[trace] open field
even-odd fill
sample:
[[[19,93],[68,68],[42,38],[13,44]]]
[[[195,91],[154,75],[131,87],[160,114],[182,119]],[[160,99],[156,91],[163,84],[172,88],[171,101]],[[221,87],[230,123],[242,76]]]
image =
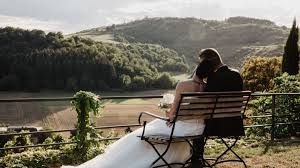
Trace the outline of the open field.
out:
[[[66,101],[54,101],[50,102],[44,101],[46,102],[22,102],[4,103],[0,103],[0,123],[3,125],[16,125],[39,126],[46,128],[59,129],[73,128],[77,120],[77,115],[70,105],[70,102]],[[159,99],[125,99],[123,100],[119,99],[117,100],[106,100],[105,103],[104,113],[100,118],[94,117],[93,118],[97,126],[125,124],[133,124],[137,123],[137,118],[140,111],[149,111],[157,114],[164,115],[159,110],[157,106]],[[22,92],[0,92],[0,98],[11,98],[46,97],[60,97],[71,96],[75,93],[59,92],[24,93]],[[95,92],[99,95],[104,96],[111,96],[116,95],[120,96],[137,95],[158,95],[173,92],[166,90],[157,90],[153,91],[130,92]]]
[[[92,39],[96,41],[100,41],[108,43],[120,43],[116,41],[115,42],[113,35],[111,34],[105,34],[97,36],[96,37],[92,34],[83,34],[85,35],[81,35],[83,36],[81,37],[88,38]]]

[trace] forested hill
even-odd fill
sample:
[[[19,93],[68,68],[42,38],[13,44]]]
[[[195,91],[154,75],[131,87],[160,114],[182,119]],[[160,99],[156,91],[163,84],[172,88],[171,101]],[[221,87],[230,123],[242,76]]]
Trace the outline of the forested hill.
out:
[[[125,24],[115,25],[87,30],[76,33],[76,35],[92,38],[96,40],[101,40],[129,42],[155,43],[175,50],[179,53],[185,55],[189,63],[194,63],[199,49],[203,48],[212,47],[217,48],[224,58],[225,63],[238,67],[245,56],[256,54],[262,54],[259,56],[267,56],[275,54],[281,54],[282,45],[288,36],[288,28],[283,26],[281,27],[272,22],[267,20],[242,17],[233,17],[222,21],[207,20],[192,18],[147,18],[135,21]]]
[[[74,37],[66,38],[60,33],[46,33],[40,30],[33,30],[31,31],[7,27],[5,28],[0,28],[0,90],[31,90],[52,89],[77,90],[81,89],[90,90],[107,90],[114,88],[130,89],[134,90],[148,88],[169,88],[173,86],[172,80],[169,75],[162,72],[186,72],[188,67],[185,63],[182,55],[178,55],[176,51],[158,45],[134,43],[128,44],[115,44],[99,42],[79,37]]]

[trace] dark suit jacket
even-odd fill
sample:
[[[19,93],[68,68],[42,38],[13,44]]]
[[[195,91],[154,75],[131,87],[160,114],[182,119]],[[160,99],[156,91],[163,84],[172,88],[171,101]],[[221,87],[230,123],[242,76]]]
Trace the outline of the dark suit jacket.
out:
[[[233,91],[242,91],[243,89],[243,81],[241,76],[238,71],[229,68],[225,65],[217,70],[217,71],[209,75],[208,79],[207,80],[207,85],[205,91],[208,92],[212,92]],[[216,135],[227,136],[244,135],[244,131],[242,118],[240,117],[233,117],[224,119],[221,118],[206,120],[206,124],[205,133],[212,136]]]

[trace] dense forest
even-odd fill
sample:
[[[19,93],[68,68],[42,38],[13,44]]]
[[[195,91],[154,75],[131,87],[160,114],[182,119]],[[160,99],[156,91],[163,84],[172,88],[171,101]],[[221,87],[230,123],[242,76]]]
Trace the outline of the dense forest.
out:
[[[183,55],[179,55],[176,51],[157,45],[136,43],[128,44],[117,43],[113,44],[98,42],[88,39],[75,36],[66,38],[60,33],[46,33],[40,30],[25,30],[10,27],[0,28],[0,90],[22,90],[37,91],[43,89],[54,89],[77,90],[81,89],[98,90],[108,90],[112,88],[134,90],[148,88],[168,88],[172,87],[174,83],[167,72],[186,72],[188,68]],[[166,82],[170,85],[167,85],[161,82]]]
[[[288,34],[288,29],[284,26],[278,26],[273,22],[263,19],[259,19],[244,17],[232,17],[221,21],[209,20],[194,18],[178,18],[170,17],[168,18],[146,18],[124,24],[114,25],[86,30],[76,33],[77,36],[89,37],[96,40],[100,40],[109,35],[116,41],[130,43],[135,42],[160,44],[161,45],[173,49],[179,53],[185,55],[188,63],[191,64],[195,63],[199,50],[203,48],[212,47],[217,48],[222,56],[225,63],[236,68],[240,68],[241,64],[245,57],[250,56],[267,56],[282,55],[282,46]]]

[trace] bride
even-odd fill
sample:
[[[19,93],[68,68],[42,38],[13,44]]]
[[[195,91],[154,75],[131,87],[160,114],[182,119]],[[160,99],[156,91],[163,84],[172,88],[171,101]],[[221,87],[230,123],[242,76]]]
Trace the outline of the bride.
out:
[[[153,149],[147,142],[143,141],[138,137],[142,134],[142,127],[127,135],[126,135],[108,147],[104,153],[78,166],[62,166],[62,168],[69,168],[73,167],[80,168],[150,168],[153,161],[157,159],[158,156]],[[198,65],[192,79],[181,82],[177,84],[175,92],[175,97],[171,108],[167,117],[172,118],[176,112],[176,107],[178,106],[180,98],[180,93],[185,92],[202,92],[205,86],[203,79],[207,77],[210,68]],[[193,120],[177,121],[173,136],[197,135],[202,134],[204,130],[204,120],[199,119],[197,120]],[[190,146],[184,142],[179,143],[173,143],[164,157],[169,162],[185,162],[190,156]],[[163,134],[170,135],[171,129],[170,124],[160,119],[155,119],[146,125],[145,135],[156,134]],[[162,151],[167,147],[162,144],[157,148]],[[163,163],[160,161],[155,164],[156,166]]]

